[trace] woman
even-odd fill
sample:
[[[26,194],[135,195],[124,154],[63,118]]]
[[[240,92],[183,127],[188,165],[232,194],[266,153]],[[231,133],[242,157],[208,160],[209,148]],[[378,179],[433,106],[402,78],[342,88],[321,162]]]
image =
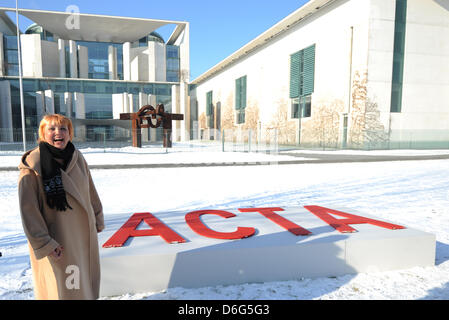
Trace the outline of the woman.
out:
[[[58,114],[44,116],[39,127],[39,146],[23,155],[19,168],[20,172],[18,187],[22,224],[29,243],[31,265],[33,273],[35,299],[95,299],[99,298],[100,274],[99,251],[97,233],[104,229],[104,221],[101,202],[96,190],[87,164],[83,156],[72,144],[73,128],[70,119]]]

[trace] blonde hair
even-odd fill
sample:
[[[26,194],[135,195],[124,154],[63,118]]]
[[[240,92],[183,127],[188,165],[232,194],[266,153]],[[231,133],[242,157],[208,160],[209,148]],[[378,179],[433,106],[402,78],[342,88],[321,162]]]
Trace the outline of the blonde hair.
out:
[[[69,132],[70,140],[71,141],[72,141],[74,133],[73,127],[72,123],[70,119],[62,115],[58,114],[49,114],[44,116],[40,122],[39,129],[39,137],[38,142],[44,142],[45,140],[44,136],[45,138],[44,132],[45,128],[48,124],[53,122],[57,125],[63,125],[67,126]]]

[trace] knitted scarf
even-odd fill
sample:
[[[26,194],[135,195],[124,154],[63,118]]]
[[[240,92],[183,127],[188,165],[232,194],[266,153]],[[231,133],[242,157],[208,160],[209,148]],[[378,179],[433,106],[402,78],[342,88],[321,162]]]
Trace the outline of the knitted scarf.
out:
[[[65,211],[69,208],[72,209],[67,202],[66,195],[62,181],[61,170],[66,170],[67,166],[71,159],[75,148],[73,144],[69,141],[64,151],[45,142],[39,143],[40,159],[44,189],[46,195],[47,203],[50,208],[55,208],[60,211]],[[58,163],[55,159],[59,159],[63,160],[63,164]]]

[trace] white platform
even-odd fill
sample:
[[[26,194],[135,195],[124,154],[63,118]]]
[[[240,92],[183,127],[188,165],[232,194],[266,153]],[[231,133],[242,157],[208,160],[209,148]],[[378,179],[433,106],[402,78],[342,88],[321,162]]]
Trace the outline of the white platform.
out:
[[[371,272],[429,266],[434,266],[436,240],[435,235],[409,228],[393,230],[369,224],[350,224],[358,232],[352,233],[341,233],[302,207],[286,208],[278,214],[312,232],[309,236],[297,236],[288,231],[256,212],[241,213],[237,210],[225,210],[237,216],[227,219],[213,215],[202,216],[201,220],[212,230],[223,232],[233,232],[239,227],[252,227],[257,230],[254,236],[240,240],[220,240],[203,237],[192,231],[185,221],[186,212],[151,213],[185,239],[185,243],[169,244],[158,236],[134,237],[129,239],[122,248],[100,248],[102,280],[100,296],[110,296],[131,293],[159,291],[171,287],[182,287],[189,288],[209,286],[297,279],[303,277],[307,278],[335,276],[365,272]],[[115,215],[106,220],[106,228],[99,236],[100,247],[133,215],[131,214]],[[401,225],[398,221],[388,221],[346,208],[333,208],[356,215]],[[138,229],[150,228],[143,222]]]

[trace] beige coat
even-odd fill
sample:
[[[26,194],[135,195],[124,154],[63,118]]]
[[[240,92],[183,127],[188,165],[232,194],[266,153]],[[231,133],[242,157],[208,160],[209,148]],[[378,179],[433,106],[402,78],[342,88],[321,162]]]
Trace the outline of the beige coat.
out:
[[[36,299],[97,299],[99,295],[100,277],[100,264],[97,232],[105,228],[101,202],[96,191],[87,163],[79,151],[76,149],[66,171],[61,170],[62,179],[68,203],[73,209],[68,209],[64,212],[49,208],[47,204],[41,176],[40,156],[39,147],[25,153],[19,166],[20,172],[18,187],[22,224],[29,243],[31,265],[33,273],[34,290]],[[58,262],[52,257],[47,256],[60,244],[64,249],[62,257]]]

